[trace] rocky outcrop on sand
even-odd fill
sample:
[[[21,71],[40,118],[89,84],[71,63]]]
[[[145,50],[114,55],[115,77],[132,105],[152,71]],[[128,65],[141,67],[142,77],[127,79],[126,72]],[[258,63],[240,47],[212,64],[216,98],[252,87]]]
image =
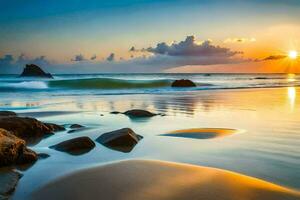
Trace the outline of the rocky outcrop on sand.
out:
[[[71,139],[57,144],[50,147],[50,148],[55,149],[55,150],[65,152],[74,155],[78,155],[86,153],[93,149],[95,147],[95,143],[88,137],[84,136],[85,137],[80,137]]]
[[[7,169],[1,169],[0,172],[0,200],[6,200],[10,199],[10,195],[14,192],[15,188],[16,187],[18,182],[21,177],[21,174],[13,170]]]
[[[37,154],[33,151],[27,148],[26,145],[25,141],[15,136],[10,132],[6,130],[2,129],[0,129],[0,167],[19,164],[26,164],[35,162],[37,159]]]
[[[17,117],[13,116],[15,117],[0,117],[0,128],[2,128],[9,131],[16,136],[20,138],[25,140],[28,143],[34,143],[39,141],[44,137],[57,131],[65,130],[66,129],[62,126],[58,125],[49,123],[44,123],[38,120],[33,118],[21,117]]]
[[[135,118],[144,117],[152,117],[156,115],[158,115],[153,113],[152,113],[148,111],[139,109],[132,109],[134,110],[129,110],[123,113],[124,114],[128,116],[129,117]]]
[[[139,135],[136,134],[132,129],[128,128],[124,128],[122,129],[116,130],[114,131],[105,133],[96,139],[96,141],[107,147],[112,149],[115,150],[127,153],[131,151],[135,146],[143,137]]]
[[[53,76],[49,73],[44,72],[39,66],[32,64],[27,64],[24,69],[21,75],[19,76],[22,77],[31,77],[48,78],[53,78]]]
[[[196,84],[190,80],[186,79],[182,79],[180,80],[176,80],[172,83],[171,87],[196,87]]]

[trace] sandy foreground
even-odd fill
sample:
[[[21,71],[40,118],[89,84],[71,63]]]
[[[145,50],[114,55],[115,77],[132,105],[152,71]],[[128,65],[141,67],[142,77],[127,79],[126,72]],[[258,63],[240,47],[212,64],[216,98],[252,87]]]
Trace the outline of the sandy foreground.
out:
[[[296,191],[261,180],[229,171],[218,169],[191,165],[149,160],[128,160],[84,170],[74,173],[68,175],[46,185],[36,191],[32,195],[32,199],[39,199],[48,200],[70,199],[74,200],[79,199],[83,199],[146,200],[166,200],[177,199],[188,200],[188,199],[219,200],[293,200],[300,199],[300,193]]]

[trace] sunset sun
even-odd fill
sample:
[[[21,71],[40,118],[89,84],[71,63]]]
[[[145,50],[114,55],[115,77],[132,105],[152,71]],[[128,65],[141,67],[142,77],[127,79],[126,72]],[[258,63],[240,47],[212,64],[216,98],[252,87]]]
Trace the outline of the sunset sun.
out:
[[[294,50],[290,50],[292,51],[289,51],[288,56],[290,59],[296,59],[298,56],[298,52]]]

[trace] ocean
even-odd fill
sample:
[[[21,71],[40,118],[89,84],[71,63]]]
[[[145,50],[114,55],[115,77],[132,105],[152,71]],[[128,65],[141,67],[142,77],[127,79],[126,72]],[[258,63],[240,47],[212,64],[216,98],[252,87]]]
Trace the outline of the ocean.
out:
[[[300,75],[287,74],[136,74],[87,74],[83,75],[54,75],[54,80],[18,78],[14,75],[0,75],[0,110],[9,110],[17,112],[21,116],[27,116],[34,117],[42,121],[61,124],[67,127],[71,124],[78,123],[88,128],[71,134],[66,130],[44,139],[37,144],[29,146],[38,153],[48,153],[50,157],[39,161],[29,168],[22,171],[23,176],[20,181],[12,199],[28,198],[34,190],[66,174],[82,169],[128,159],[150,159],[185,163],[229,170],[268,181],[282,186],[300,190],[300,88]],[[128,127],[144,137],[134,148],[130,153],[119,152],[105,147],[96,142],[96,147],[87,154],[75,156],[53,150],[48,147],[62,141],[81,136],[87,136],[94,140],[104,133],[118,129]],[[202,139],[162,136],[162,134],[178,130],[191,128],[225,128],[239,130],[237,134],[224,137],[209,139]],[[150,118],[139,120],[131,119],[122,114],[110,114],[114,111],[123,112],[130,109],[145,109],[155,113],[164,114]],[[177,79],[190,79],[196,83],[198,87],[190,88],[170,88],[171,82]]]
[[[21,78],[16,75],[0,75],[0,92],[15,92],[19,93],[34,92],[46,92],[50,94],[60,95],[69,94],[69,95],[82,93],[87,94],[103,95],[108,94],[137,94],[168,93],[192,91],[204,90],[223,89],[261,88],[300,86],[300,75],[294,74],[175,74],[160,73],[156,74],[84,74],[54,75],[54,79],[25,78]],[[199,86],[194,88],[171,88],[170,85],[175,79],[189,79],[195,82]]]

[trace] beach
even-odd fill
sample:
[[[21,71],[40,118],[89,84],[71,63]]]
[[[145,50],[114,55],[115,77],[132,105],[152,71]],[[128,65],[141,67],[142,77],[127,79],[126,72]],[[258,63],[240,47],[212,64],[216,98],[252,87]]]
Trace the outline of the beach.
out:
[[[214,86],[207,85],[187,90],[171,90],[164,85],[153,89],[153,81],[150,88],[124,90],[118,86],[117,90],[90,90],[69,88],[60,90],[40,88],[20,89],[8,92],[5,88],[0,94],[1,98],[0,109],[14,111],[20,116],[32,117],[44,122],[62,125],[66,130],[57,132],[28,147],[38,153],[48,153],[49,157],[37,160],[32,166],[16,169],[22,174],[11,199],[39,199],[54,196],[61,199],[65,196],[56,196],[63,193],[72,197],[77,194],[73,189],[79,187],[82,179],[84,184],[80,194],[97,199],[102,191],[107,191],[102,197],[107,200],[114,196],[118,199],[151,199],[152,195],[157,199],[184,199],[188,197],[192,199],[235,199],[232,193],[241,195],[242,199],[299,199],[300,181],[299,173],[300,169],[299,153],[300,137],[298,133],[300,129],[299,89],[295,82],[271,78],[273,79],[259,79],[263,87],[251,87],[253,79],[235,85],[231,79],[229,90],[209,81],[201,81],[206,84],[214,84]],[[129,128],[142,137],[130,151],[124,152],[106,146],[97,141],[98,137],[105,133],[123,128]],[[49,148],[58,143],[83,136],[88,137],[95,143],[95,147],[83,154],[75,155]],[[147,118],[132,118],[122,113],[132,109],[143,109],[158,115]],[[85,127],[73,132],[71,124],[79,124]],[[107,190],[111,186],[122,189]],[[279,87],[280,84],[290,84]],[[214,179],[208,178],[214,174]]]

